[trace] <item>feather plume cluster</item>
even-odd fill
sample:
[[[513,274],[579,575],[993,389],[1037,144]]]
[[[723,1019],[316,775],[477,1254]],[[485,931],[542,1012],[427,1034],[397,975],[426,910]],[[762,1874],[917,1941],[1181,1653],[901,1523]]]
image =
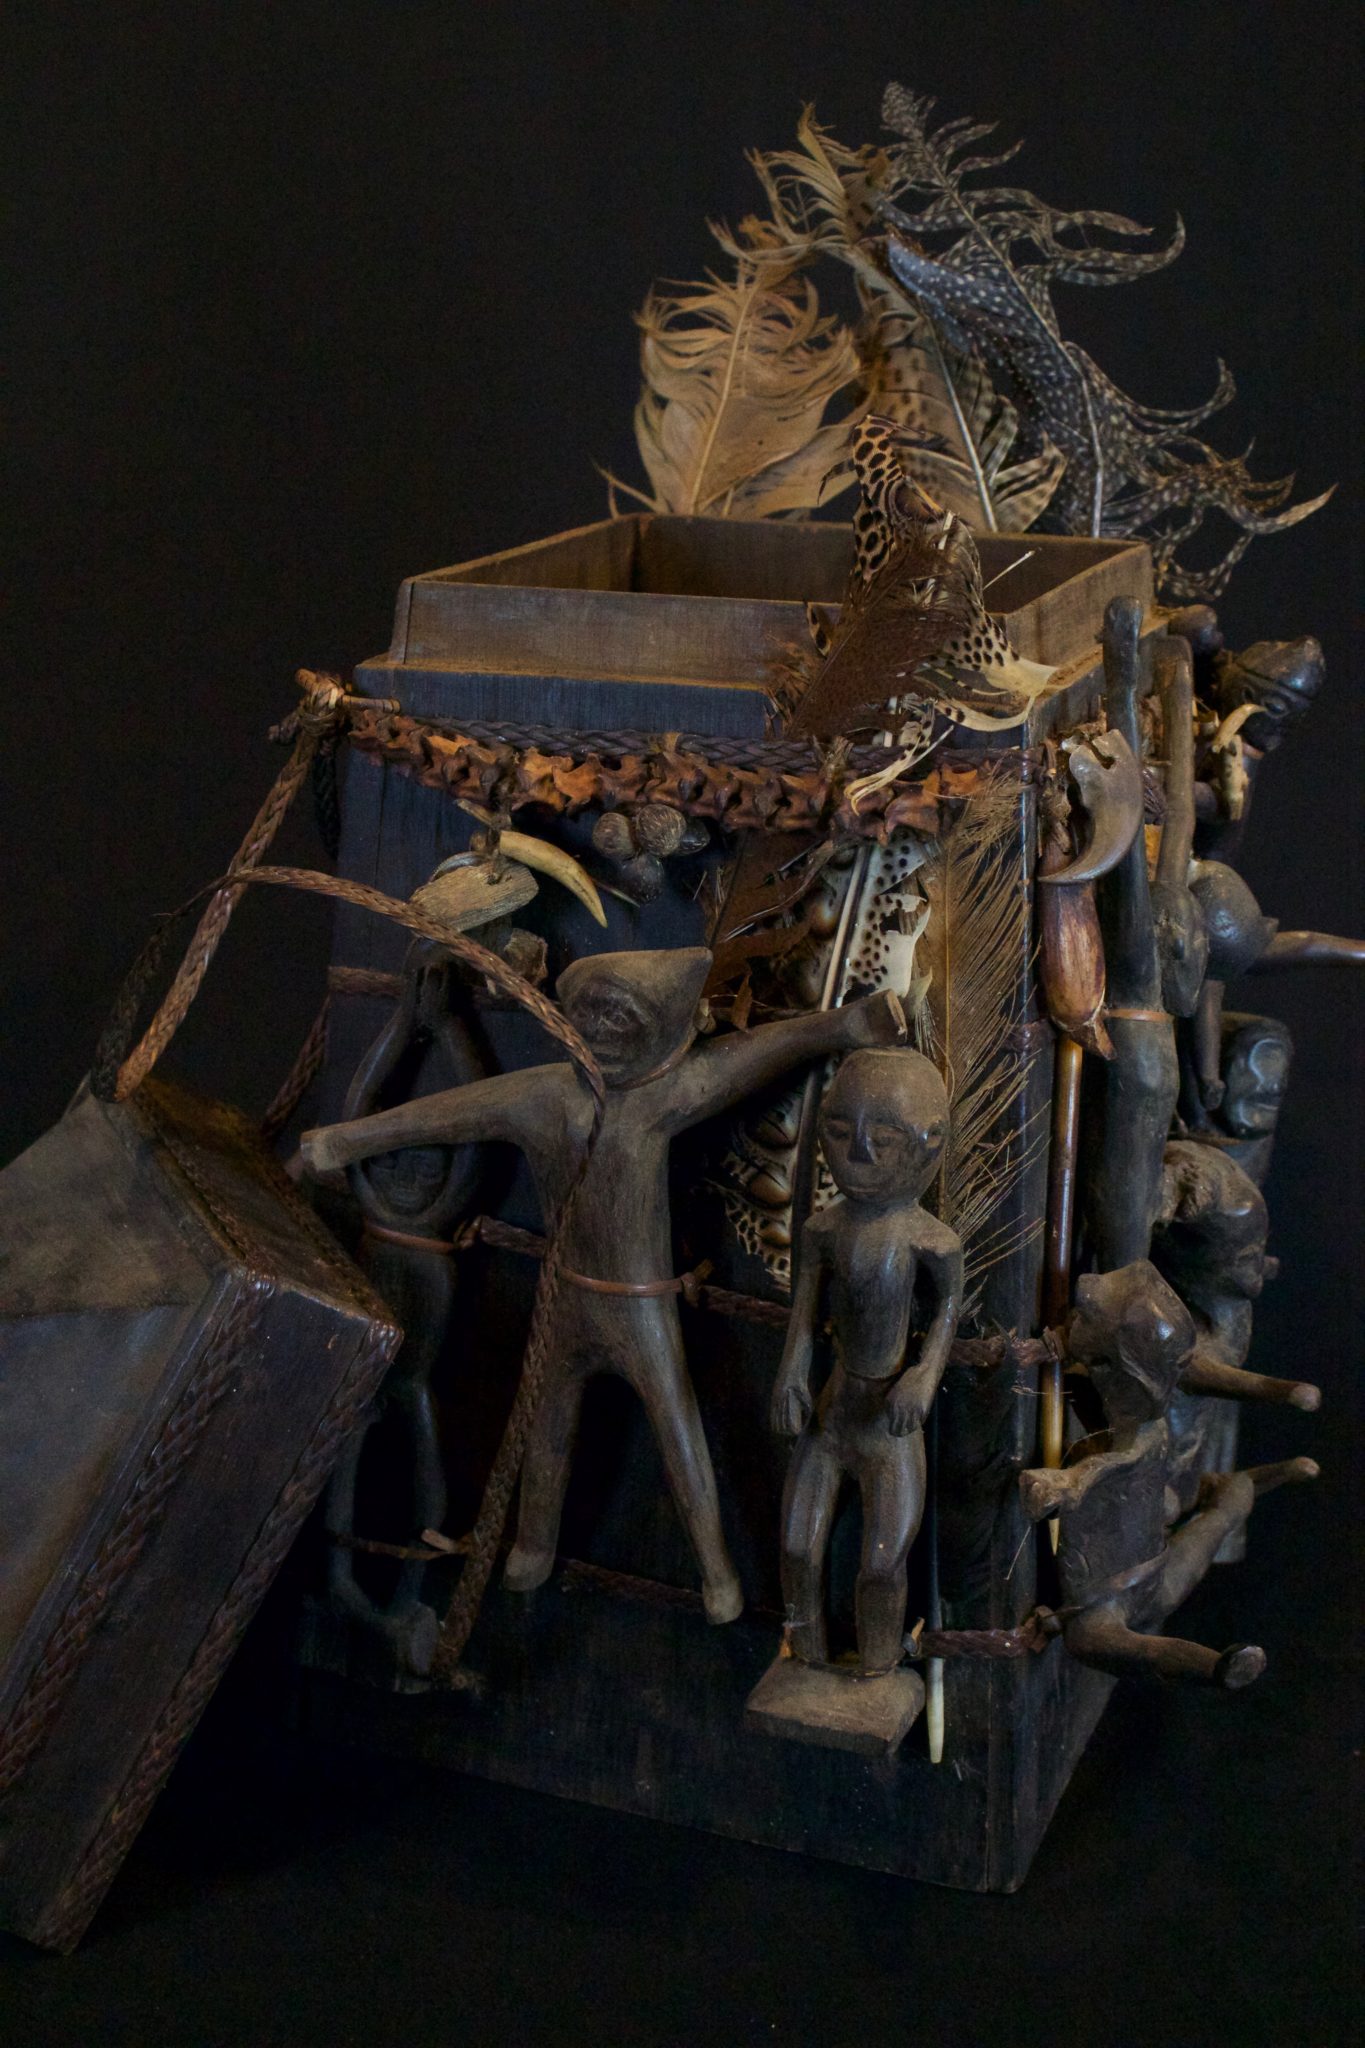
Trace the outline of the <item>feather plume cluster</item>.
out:
[[[933,970],[939,999],[922,1007],[916,1022],[922,1048],[942,1070],[953,1114],[939,1184],[939,1213],[963,1239],[966,1286],[965,1321],[979,1305],[982,1288],[990,1269],[1038,1235],[1042,1221],[1017,1215],[1010,1197],[1046,1139],[1045,1125],[1022,1122],[1020,1112],[1029,1076],[1016,1028],[1030,932],[1028,899],[1013,846],[1019,832],[1018,784],[999,771],[982,784],[947,837],[935,843],[920,874],[942,950]]]
[[[808,512],[853,482],[846,449],[852,427],[869,409],[897,420],[921,443],[906,464],[916,481],[978,531],[1023,531],[1041,522],[1049,531],[1146,539],[1152,547],[1163,596],[1178,603],[1217,596],[1252,539],[1303,520],[1331,494],[1291,504],[1293,478],[1254,479],[1244,458],[1219,455],[1195,431],[1234,396],[1233,379],[1222,365],[1211,397],[1191,409],[1148,408],[1124,394],[1081,348],[1063,338],[1051,296],[1055,284],[1094,286],[1134,281],[1172,262],[1184,246],[1180,222],[1163,248],[1134,248],[1150,231],[1120,215],[1093,209],[1059,210],[1023,188],[989,180],[1017,151],[982,151],[993,125],[958,118],[931,129],[933,102],[892,84],[882,103],[892,142],[853,149],[838,142],[805,111],[792,149],[750,155],[769,211],[713,232],[735,268],[733,284],[712,278],[670,299],[652,295],[642,315],[644,388],[635,423],[651,491],[628,493],[653,509],[751,516]],[[821,315],[809,271],[821,261],[851,271],[861,314],[855,331]],[[1230,522],[1236,534],[1214,566],[1195,571],[1178,558],[1211,514]],[[826,407],[842,393],[845,416],[831,419]]]
[[[882,568],[864,585],[854,580],[834,626],[825,623],[810,647],[793,654],[778,680],[775,692],[788,735],[830,738],[886,723],[887,707],[898,698],[923,695],[926,687],[916,674],[972,617],[972,591],[966,564],[940,551],[930,539],[910,536],[895,546]],[[1001,693],[992,692],[998,710]]]
[[[816,288],[786,252],[739,253],[733,281],[712,277],[667,296],[652,292],[639,316],[644,387],[635,414],[636,439],[651,488],[647,494],[608,477],[613,496],[619,490],[654,511],[759,518],[816,506],[826,474],[843,457],[847,424],[823,424],[828,406],[858,375],[857,355],[848,328],[820,313]]]
[[[1018,149],[973,154],[995,125],[958,119],[929,130],[933,101],[892,85],[884,98],[883,118],[903,139],[890,153],[891,170],[882,215],[890,231],[885,255],[891,272],[950,346],[973,355],[1014,391],[1066,459],[1052,509],[1065,530],[1107,536],[1141,535],[1151,541],[1164,591],[1177,599],[1217,594],[1252,538],[1294,524],[1321,506],[1326,496],[1288,506],[1294,478],[1255,481],[1241,458],[1222,458],[1193,432],[1233,397],[1235,386],[1224,365],[1210,398],[1188,410],[1149,409],[1124,395],[1078,345],[1064,341],[1050,296],[1053,284],[1109,285],[1138,279],[1171,263],[1184,247],[1181,223],[1163,249],[1137,250],[1128,245],[1151,232],[1123,216],[1095,210],[1061,211],[1016,186],[968,183],[1010,162]],[[1175,567],[1175,552],[1215,510],[1241,530],[1219,563],[1200,577]],[[892,203],[891,195],[917,202],[912,209]]]

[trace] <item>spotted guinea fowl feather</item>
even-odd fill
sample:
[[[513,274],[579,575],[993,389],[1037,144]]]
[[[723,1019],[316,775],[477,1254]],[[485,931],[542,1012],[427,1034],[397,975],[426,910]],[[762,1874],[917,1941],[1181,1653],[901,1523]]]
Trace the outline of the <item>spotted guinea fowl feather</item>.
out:
[[[1234,396],[1234,382],[1222,363],[1212,396],[1190,409],[1143,407],[1120,390],[1079,346],[1063,339],[1051,298],[1052,284],[1107,285],[1138,279],[1174,261],[1185,244],[1181,222],[1164,248],[1140,251],[1129,245],[1151,232],[1123,216],[1092,209],[1062,211],[1017,187],[970,182],[999,168],[1017,152],[972,153],[994,126],[958,119],[930,129],[933,101],[891,84],[883,101],[883,117],[902,140],[890,152],[888,191],[910,204],[881,203],[887,268],[949,346],[979,358],[1013,392],[1065,459],[1066,469],[1048,507],[1065,531],[1149,538],[1164,593],[1177,599],[1217,595],[1253,535],[1276,531],[1309,516],[1331,493],[1296,505],[1287,504],[1294,478],[1254,480],[1243,459],[1222,457],[1193,431]],[[1220,513],[1242,530],[1222,560],[1201,574],[1176,567],[1175,555],[1211,511]]]
[[[867,582],[854,581],[835,625],[823,622],[827,638],[823,655],[816,644],[796,655],[787,666],[777,693],[788,712],[786,731],[793,736],[832,737],[885,722],[889,702],[916,694],[915,672],[970,621],[972,596],[959,561],[943,554],[926,535],[910,534],[892,546],[883,565]],[[966,695],[967,709],[979,709]]]

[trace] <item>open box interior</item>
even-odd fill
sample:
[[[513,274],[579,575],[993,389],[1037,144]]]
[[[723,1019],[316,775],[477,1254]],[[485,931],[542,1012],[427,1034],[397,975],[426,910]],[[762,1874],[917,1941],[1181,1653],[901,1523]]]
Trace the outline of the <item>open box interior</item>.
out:
[[[776,662],[808,636],[806,601],[838,607],[852,561],[852,528],[831,520],[734,520],[632,513],[410,579],[401,590],[388,665],[475,673],[704,682],[765,689]],[[1108,598],[1121,593],[1152,601],[1151,561],[1147,548],[1131,542],[1031,534],[984,536],[978,540],[989,608],[1005,619],[1017,652],[1031,659],[1063,665],[1093,647]]]
[[[826,520],[738,520],[672,515],[628,515],[430,574],[426,581],[801,603],[839,604],[854,556],[851,524]],[[1082,571],[1131,551],[1132,542],[1033,534],[976,537],[992,609],[1007,615],[1034,603]]]

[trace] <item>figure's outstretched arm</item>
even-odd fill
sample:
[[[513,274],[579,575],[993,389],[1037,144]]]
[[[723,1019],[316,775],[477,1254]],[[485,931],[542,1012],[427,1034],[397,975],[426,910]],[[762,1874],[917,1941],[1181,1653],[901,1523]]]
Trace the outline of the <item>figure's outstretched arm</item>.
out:
[[[556,1080],[565,1070],[559,1066],[545,1066],[497,1075],[428,1095],[352,1121],[314,1129],[305,1133],[300,1144],[306,1165],[314,1172],[340,1169],[374,1155],[412,1145],[453,1144],[498,1140],[524,1145],[527,1133],[545,1116]]]
[[[963,1253],[960,1240],[948,1227],[935,1223],[931,1239],[920,1248],[919,1257],[936,1298],[936,1310],[916,1361],[905,1368],[887,1398],[888,1427],[892,1435],[904,1435],[923,1425],[941,1381],[961,1313],[964,1289]]]
[[[1315,1384],[1278,1378],[1230,1365],[1207,1346],[1198,1346],[1181,1375],[1180,1386],[1186,1391],[1237,1399],[1255,1400],[1288,1405],[1306,1412],[1315,1412],[1321,1406],[1321,1391]]]
[[[812,1409],[811,1372],[822,1268],[822,1233],[808,1224],[803,1234],[783,1354],[770,1406],[770,1424],[775,1434],[795,1438],[808,1420]]]
[[[747,1031],[735,1031],[693,1053],[677,1071],[666,1115],[668,1127],[677,1132],[725,1109],[794,1066],[838,1052],[864,1047],[905,1044],[907,1036],[906,1016],[898,998],[888,990],[846,1006],[764,1024]]]

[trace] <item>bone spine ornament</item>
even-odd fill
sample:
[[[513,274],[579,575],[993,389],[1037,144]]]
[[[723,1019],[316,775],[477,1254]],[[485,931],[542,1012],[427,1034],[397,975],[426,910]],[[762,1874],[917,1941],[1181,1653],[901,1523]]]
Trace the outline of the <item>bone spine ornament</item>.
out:
[[[693,948],[659,952],[600,954],[577,960],[560,976],[556,993],[598,1061],[607,1085],[600,1134],[586,1166],[563,1245],[565,1268],[556,1310],[556,1346],[522,1467],[519,1525],[504,1580],[512,1591],[531,1592],[550,1575],[586,1381],[600,1372],[620,1375],[639,1393],[659,1445],[671,1492],[700,1565],[707,1618],[722,1623],[739,1615],[743,1595],[725,1543],[713,1469],[683,1351],[677,1299],[685,1282],[672,1276],[667,1173],[670,1140],[798,1064],[839,1051],[904,1041],[905,1016],[895,996],[878,995],[843,1008],[775,1022],[694,1048],[696,1010],[712,959],[708,950]],[[580,1173],[592,1123],[590,1092],[568,1062],[506,1073],[304,1136],[304,1158],[316,1172],[405,1146],[500,1141],[519,1146],[530,1165],[547,1221],[557,1215]]]

